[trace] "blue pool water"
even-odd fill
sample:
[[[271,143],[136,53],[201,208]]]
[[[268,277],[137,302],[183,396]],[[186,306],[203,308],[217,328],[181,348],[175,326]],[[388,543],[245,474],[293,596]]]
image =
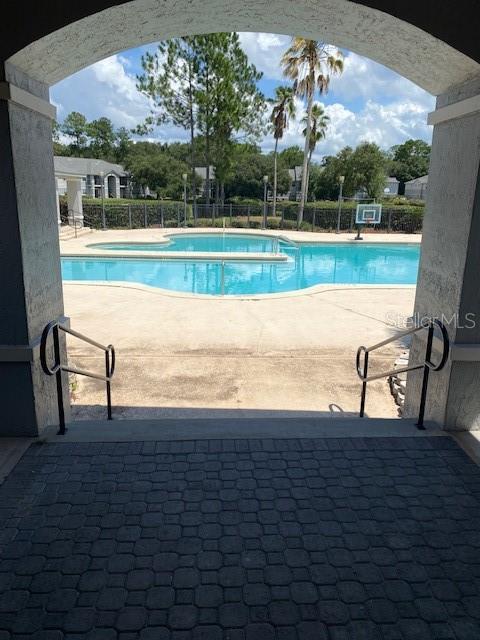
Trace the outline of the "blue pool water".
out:
[[[224,295],[243,295],[285,292],[301,289],[320,284],[416,284],[420,249],[419,245],[399,244],[330,244],[304,245],[298,248],[285,244],[280,249],[289,256],[286,262],[268,262],[226,261],[224,265]],[[165,289],[191,293],[221,295],[222,262],[194,260],[167,260],[116,258],[62,258],[62,274],[65,281],[121,281],[141,283]]]
[[[276,238],[251,234],[213,233],[200,233],[194,234],[171,235],[169,244],[155,243],[130,243],[126,244],[116,243],[105,243],[89,245],[93,248],[110,250],[131,251],[158,251],[218,252],[233,252],[260,253],[276,251],[278,242]],[[288,244],[280,241],[281,245]]]

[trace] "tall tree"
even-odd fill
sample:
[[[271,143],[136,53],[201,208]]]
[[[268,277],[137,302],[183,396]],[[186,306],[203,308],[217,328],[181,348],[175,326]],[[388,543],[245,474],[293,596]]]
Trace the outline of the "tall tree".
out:
[[[125,127],[120,127],[116,132],[116,143],[115,154],[117,162],[121,164],[124,164],[133,143],[130,135],[130,131]]]
[[[227,198],[235,197],[241,197],[263,199],[264,188],[263,175],[272,175],[274,168],[274,154],[272,153],[267,155],[263,154],[258,150],[250,148],[246,145],[240,145],[236,144],[233,151],[232,170],[226,181],[225,189]],[[288,191],[290,180],[287,166],[280,160],[277,161],[277,183],[279,192],[284,193]]]
[[[312,110],[316,91],[322,94],[328,91],[331,75],[340,74],[343,70],[343,54],[323,43],[305,38],[294,37],[289,48],[282,57],[282,63],[284,75],[294,81],[294,89],[297,95],[305,99],[307,103],[307,121],[303,161],[301,192],[297,222],[299,228],[302,222],[306,195],[308,162],[312,121]]]
[[[285,162],[288,168],[292,168],[301,165],[303,158],[303,153],[302,149],[298,146],[292,146],[284,149],[279,153],[279,157]]]
[[[386,155],[375,143],[363,142],[357,146],[349,160],[354,181],[355,189],[364,189],[369,198],[378,198],[383,192],[387,170],[388,159]]]
[[[214,159],[217,184],[217,203],[220,198],[223,202],[224,184],[231,171],[231,160],[236,136],[240,135],[246,140],[255,140],[264,130],[264,112],[266,108],[265,98],[256,85],[263,75],[249,61],[240,44],[238,34],[234,32],[214,34],[199,37],[200,59],[199,123],[200,129],[205,137],[206,163],[209,168],[210,150]]]
[[[428,171],[431,146],[424,141],[419,139],[410,139],[400,145],[397,145],[391,148],[392,161],[391,174],[399,180],[400,184],[399,194],[403,195],[405,186],[405,182],[426,175]]]
[[[132,145],[125,161],[125,166],[131,173],[135,183],[153,190],[157,192],[157,197],[179,198],[182,196],[183,188],[182,174],[188,171],[188,163],[181,160],[170,154],[168,146],[149,142],[138,142]]]
[[[274,152],[274,171],[273,194],[273,216],[276,216],[277,182],[277,168],[278,146],[279,140],[283,138],[284,131],[288,126],[289,118],[295,118],[296,110],[295,105],[294,92],[291,87],[283,86],[278,86],[275,90],[275,98],[273,101],[273,106],[270,118],[271,122],[275,141]]]
[[[211,155],[215,158],[216,176],[223,182],[228,172],[233,134],[240,131],[247,136],[257,131],[262,120],[264,98],[256,87],[261,75],[249,62],[239,43],[238,33],[219,33],[210,35],[174,39],[160,44],[156,54],[147,53],[142,59],[143,75],[139,76],[137,85],[139,90],[153,100],[155,108],[139,131],[143,134],[153,126],[169,121],[190,131],[190,159],[192,179],[192,195],[196,198],[195,179],[195,149],[196,131],[203,133],[207,174],[211,163]]]
[[[195,97],[196,88],[197,54],[195,49],[196,39],[192,37],[182,37],[160,42],[157,51],[153,54],[147,52],[141,59],[143,74],[136,77],[138,90],[152,100],[154,104],[154,108],[143,124],[137,131],[141,133],[147,133],[154,125],[160,125],[168,121],[189,131],[190,139],[190,176],[194,213],[196,217],[195,148],[196,111],[197,107]]]
[[[71,146],[71,150],[74,152],[79,153],[84,149],[87,142],[87,119],[83,114],[74,111],[68,114],[65,118],[61,126],[61,132],[73,139]]]
[[[325,138],[328,125],[330,118],[325,112],[323,106],[316,102],[312,107],[309,152],[307,167],[306,192],[305,200],[308,196],[310,171],[310,169],[312,156],[318,142]],[[302,119],[302,123],[306,125],[302,133],[306,138],[307,132],[307,115]]]
[[[105,117],[101,117],[87,124],[86,129],[87,134],[91,142],[89,151],[94,157],[109,160],[114,159],[115,155],[114,147],[117,137],[111,120]]]

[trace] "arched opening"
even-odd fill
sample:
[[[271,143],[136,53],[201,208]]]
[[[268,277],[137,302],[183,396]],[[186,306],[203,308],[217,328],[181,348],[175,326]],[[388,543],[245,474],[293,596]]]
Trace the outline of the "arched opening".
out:
[[[2,637],[231,639],[384,638],[478,638],[478,474],[450,437],[423,437],[405,437],[406,421],[394,434],[384,427],[353,438],[351,430],[321,431],[319,422],[275,425],[275,433],[252,419],[248,425],[232,425],[228,435],[212,426],[207,436],[198,435],[204,425],[166,424],[161,434],[145,420],[125,435],[96,422],[83,443],[64,435],[37,439],[0,488],[1,570],[0,633]],[[426,417],[441,428],[466,430],[480,427],[480,342],[478,276],[480,253],[480,66],[465,54],[473,34],[478,55],[477,18],[473,3],[321,0],[274,1],[246,0],[140,0],[125,3],[110,1],[57,3],[18,1],[12,9],[20,24],[3,20],[0,55],[5,82],[0,83],[0,298],[0,435],[42,435],[45,425],[58,422],[55,377],[47,377],[41,367],[40,338],[46,324],[63,318],[63,305],[59,255],[48,84],[123,47],[198,30],[266,28],[273,32],[298,32],[367,54],[413,79],[439,97],[431,122],[435,125],[416,314],[446,320],[453,349],[446,368],[432,382]],[[407,399],[413,414],[418,410],[421,376],[408,379]],[[66,167],[63,174],[72,184],[71,195],[82,187],[81,178]],[[103,197],[106,174],[94,171],[90,189],[100,183]],[[298,323],[308,314],[300,305],[293,310]],[[411,351],[424,352],[426,344],[418,338]],[[438,362],[438,345],[432,344],[431,366]],[[112,352],[107,348],[106,369],[112,370]],[[371,9],[372,4],[388,7],[392,14]],[[114,311],[122,312],[122,300],[117,300]],[[56,352],[66,351],[61,338]],[[158,318],[149,331],[159,331]],[[219,271],[206,274],[214,282]]]
[[[45,238],[36,237],[33,243],[54,248],[45,261],[45,247],[33,260],[25,250],[19,253],[21,276],[33,298],[27,302],[17,298],[14,303],[28,316],[23,344],[33,340],[46,320],[62,314],[58,252],[55,248],[54,227],[54,192],[47,105],[48,85],[95,61],[127,47],[171,36],[209,32],[212,28],[212,18],[217,30],[248,30],[261,23],[266,32],[295,33],[333,43],[369,57],[401,73],[439,97],[440,110],[432,120],[438,124],[432,163],[435,192],[429,195],[429,212],[416,311],[429,314],[456,313],[461,306],[457,296],[452,300],[447,293],[452,275],[461,279],[468,252],[467,231],[472,214],[473,197],[464,197],[466,187],[472,193],[477,172],[477,154],[474,144],[476,128],[478,63],[429,32],[391,14],[345,0],[338,2],[324,1],[313,6],[306,1],[291,7],[279,0],[269,7],[254,1],[211,3],[168,3],[160,6],[149,0],[137,0],[105,9],[73,21],[66,14],[18,51],[11,47],[5,66],[6,90],[9,112],[12,152],[16,142],[24,142],[27,130],[37,129],[38,137],[29,144],[28,162],[12,174],[12,193],[21,215],[24,208],[27,217],[32,213],[31,198],[27,193],[20,194],[17,188],[33,174],[32,188],[37,190],[34,208],[42,210]],[[438,244],[436,233],[440,212],[446,208],[456,209],[457,219],[462,218],[465,235],[458,239],[451,272],[439,269],[438,256],[448,252],[443,239]],[[38,366],[28,363],[21,374],[30,386],[32,371],[36,387],[50,389],[43,396],[32,399],[30,418],[22,417],[22,422],[41,424],[52,420],[54,390],[42,379]],[[471,157],[448,178],[444,176],[446,158],[453,160],[461,149],[464,158]],[[443,424],[450,410],[441,402],[431,406],[431,417]],[[441,376],[440,388],[446,391],[450,384],[451,371]],[[19,246],[29,237],[21,223],[17,235]],[[411,382],[413,406],[417,401],[417,383]],[[40,277],[49,272],[48,287],[40,286]],[[466,422],[477,419],[474,407]],[[475,342],[475,334],[469,333],[467,342]],[[12,153],[13,163],[19,163],[19,157]],[[461,127],[461,136],[454,132],[456,126]],[[459,197],[462,206],[453,206]],[[443,198],[447,189],[451,200]]]
[[[108,183],[108,197],[111,198],[118,198],[119,196],[119,179],[114,175],[110,175],[107,177]],[[117,180],[118,182],[118,187],[117,184]]]

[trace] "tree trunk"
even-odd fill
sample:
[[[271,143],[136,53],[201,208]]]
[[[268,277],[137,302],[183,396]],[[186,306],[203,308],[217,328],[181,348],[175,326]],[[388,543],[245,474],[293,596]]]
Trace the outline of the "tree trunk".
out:
[[[313,96],[314,92],[313,89],[308,96],[307,107],[307,121],[305,141],[304,150],[304,154],[302,170],[301,195],[300,200],[297,221],[297,229],[299,229],[303,221],[304,208],[305,202],[307,181],[308,163],[308,159],[310,147],[311,123],[311,118],[313,103]],[[311,83],[312,89],[314,85],[314,77]]]
[[[219,204],[219,183],[218,178],[216,178],[216,182],[215,197],[215,202],[216,214],[217,218],[218,216],[219,208],[218,210]]]
[[[208,101],[207,103],[205,121],[205,149],[206,171],[206,191],[205,196],[206,200],[207,210],[210,205],[210,137],[210,109]],[[208,68],[207,66],[206,73],[206,92],[209,96],[210,85]]]
[[[278,142],[278,138],[275,138],[274,159],[274,170],[273,193],[273,215],[275,218],[276,212],[277,187],[277,156]]]
[[[312,148],[309,152],[308,162],[307,171],[306,190],[305,203],[307,203],[308,202],[309,186],[310,170],[311,164],[311,159],[313,154],[313,150]]]
[[[194,126],[193,103],[192,74],[191,64],[189,64],[189,108],[190,130],[190,136],[191,152],[190,156],[191,162],[191,185],[193,205],[193,212],[195,224],[197,220],[196,185],[195,166],[194,143],[194,133],[195,135]]]
[[[205,191],[205,198],[207,209],[210,205],[210,167],[209,144],[209,138],[206,134],[205,144],[206,152],[205,151],[206,164],[206,168]]]

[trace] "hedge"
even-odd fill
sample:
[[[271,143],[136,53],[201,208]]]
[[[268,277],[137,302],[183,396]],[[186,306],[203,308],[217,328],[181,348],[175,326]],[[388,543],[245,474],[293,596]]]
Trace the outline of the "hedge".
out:
[[[157,227],[175,227],[184,225],[184,204],[179,202],[155,201],[145,201],[140,203],[122,204],[105,201],[105,226],[111,229]],[[213,226],[220,227],[224,224],[234,227],[261,228],[263,216],[263,203],[254,202],[250,205],[230,203],[222,206],[197,205],[197,226]],[[416,233],[422,231],[423,207],[406,205],[398,206],[388,204],[383,207],[381,224],[375,226],[375,230],[410,233]],[[301,228],[311,230],[333,231],[337,229],[338,217],[338,203],[307,203],[304,210],[304,219]],[[268,207],[268,227],[275,229],[296,229],[297,223],[298,203],[282,202],[277,206],[277,215],[273,217],[271,203]],[[85,226],[100,230],[103,226],[102,204],[85,201],[83,205]],[[340,231],[352,230],[355,226],[355,203],[343,203],[340,221]],[[187,226],[195,226],[192,204],[187,204]],[[61,202],[61,216],[63,223],[68,221],[66,202]]]

